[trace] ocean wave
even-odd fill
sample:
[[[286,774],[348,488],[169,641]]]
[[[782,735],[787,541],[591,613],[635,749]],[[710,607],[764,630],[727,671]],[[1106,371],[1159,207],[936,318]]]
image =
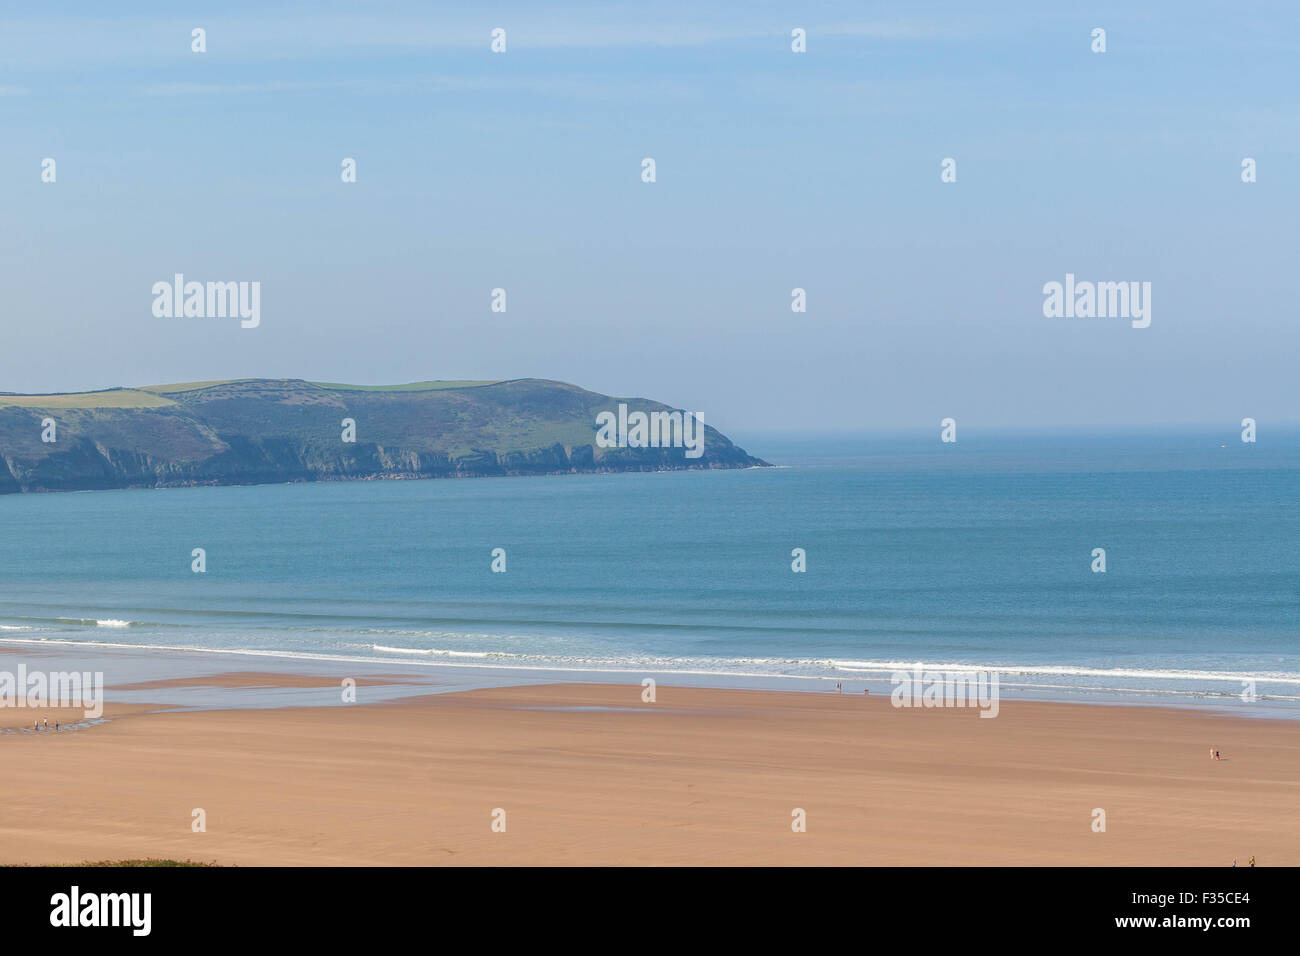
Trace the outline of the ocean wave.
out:
[[[921,661],[921,666],[928,671],[995,671],[1001,674],[1135,679],[1206,681],[1238,681],[1252,679],[1259,682],[1295,684],[1300,686],[1300,674],[1289,672],[1250,671],[1234,672],[1182,669],[1152,668],[1100,668],[1075,665],[943,663]],[[861,661],[831,660],[831,664],[839,670],[882,674],[888,676],[896,672],[909,673],[918,666],[918,661]]]
[[[41,618],[43,624],[86,626],[113,628],[118,628],[152,626],[144,622],[113,618],[100,619],[96,618],[54,618],[46,620]]]
[[[500,651],[463,651],[433,648],[402,648],[379,645],[371,645],[371,649],[377,652],[406,654],[470,658],[518,658],[524,655]]]
[[[253,648],[222,648],[40,638],[3,637],[0,642],[13,645],[60,646],[147,652],[175,652],[236,657],[373,664],[394,661],[399,654],[404,666],[483,669],[519,673],[587,675],[597,679],[637,679],[650,675],[665,681],[675,675],[696,681],[718,679],[723,687],[729,680],[776,681],[788,688],[793,681],[813,687],[846,680],[887,687],[895,671],[911,672],[917,661],[865,661],[779,657],[658,657],[650,655],[603,656],[518,653],[491,649],[464,651],[441,648],[404,648],[378,644],[356,645],[362,653],[315,652]],[[1278,687],[1300,685],[1300,674],[1285,672],[1237,672],[1158,668],[1103,668],[1063,665],[1017,664],[982,665],[961,663],[923,663],[926,671],[996,671],[1003,689],[1065,699],[1098,694],[1115,697],[1215,702],[1240,699],[1243,681],[1255,680],[1259,700],[1290,702],[1300,698]],[[1205,686],[1209,681],[1219,681],[1223,686]]]

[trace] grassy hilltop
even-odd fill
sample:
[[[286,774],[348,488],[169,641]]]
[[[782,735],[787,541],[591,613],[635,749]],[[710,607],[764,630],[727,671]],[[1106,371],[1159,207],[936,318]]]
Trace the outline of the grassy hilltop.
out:
[[[600,448],[595,445],[596,415],[624,401],[632,410],[661,411],[672,408],[650,400],[611,398],[561,382],[537,380],[425,382],[391,386],[360,386],[292,380],[249,379],[124,388],[73,394],[34,395],[0,394],[0,493],[344,479],[442,477],[763,466],[706,424],[703,457],[689,460],[681,448]],[[57,422],[57,441],[45,444],[41,439],[43,418]],[[342,419],[356,420],[356,443],[342,442]]]

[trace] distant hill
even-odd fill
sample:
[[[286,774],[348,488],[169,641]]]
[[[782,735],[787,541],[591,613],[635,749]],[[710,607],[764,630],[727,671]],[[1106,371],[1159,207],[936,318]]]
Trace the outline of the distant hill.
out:
[[[688,458],[683,448],[598,447],[596,415],[625,403],[630,411],[672,411],[671,407],[644,399],[616,399],[561,382],[533,379],[475,382],[427,382],[378,387],[288,380],[251,379],[111,389],[73,394],[27,395],[0,393],[0,493],[297,481],[550,474],[765,466],[706,424],[702,457]],[[343,441],[343,419],[355,420],[355,443]],[[55,421],[55,442],[42,442],[44,419]]]

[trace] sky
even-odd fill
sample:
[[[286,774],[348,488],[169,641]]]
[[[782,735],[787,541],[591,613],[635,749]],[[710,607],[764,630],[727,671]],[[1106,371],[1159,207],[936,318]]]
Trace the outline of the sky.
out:
[[[442,379],[554,378],[613,395],[651,398],[697,412],[721,431],[934,427],[949,415],[965,426],[1053,426],[1298,421],[1297,212],[1300,207],[1300,4],[1160,2],[654,3],[160,2],[23,5],[3,0],[0,34],[0,391],[44,392],[259,376],[370,384]],[[152,286],[179,273],[192,281],[260,281],[262,321],[154,316]],[[1071,273],[1081,280],[1151,282],[1150,319],[1045,317],[1043,286]],[[807,312],[791,311],[793,288],[805,289]],[[343,159],[356,160],[357,182],[341,181]],[[506,312],[491,311],[494,288],[506,289]],[[192,29],[205,30],[206,53],[192,52]],[[806,53],[791,51],[793,29],[806,31]],[[505,29],[506,52],[491,51],[493,29]],[[941,181],[944,159],[956,160],[956,182]],[[1241,181],[1246,157],[1255,160],[1257,182]],[[656,181],[642,181],[644,158],[654,158]],[[44,159],[55,159],[55,182],[42,182]],[[1105,29],[1106,52],[1093,52],[1095,28]]]

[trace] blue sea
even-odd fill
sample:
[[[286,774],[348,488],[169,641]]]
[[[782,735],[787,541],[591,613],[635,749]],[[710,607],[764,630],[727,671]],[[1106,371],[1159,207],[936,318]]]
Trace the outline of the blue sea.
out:
[[[524,673],[586,679],[641,673],[716,685],[887,688],[890,673],[911,666],[997,669],[1005,696],[1208,705],[1284,715],[1300,700],[1300,431],[1261,432],[1258,443],[1244,444],[1230,422],[1226,427],[1096,432],[963,432],[947,446],[934,434],[732,435],[742,446],[778,467],[748,470],[415,481],[381,481],[0,496],[0,640],[175,648],[487,669],[506,685]],[[806,572],[791,571],[795,548],[806,551]],[[1094,548],[1105,549],[1106,572],[1092,571]],[[206,572],[191,570],[195,547],[206,552]],[[505,549],[505,573],[491,571],[496,548]]]

